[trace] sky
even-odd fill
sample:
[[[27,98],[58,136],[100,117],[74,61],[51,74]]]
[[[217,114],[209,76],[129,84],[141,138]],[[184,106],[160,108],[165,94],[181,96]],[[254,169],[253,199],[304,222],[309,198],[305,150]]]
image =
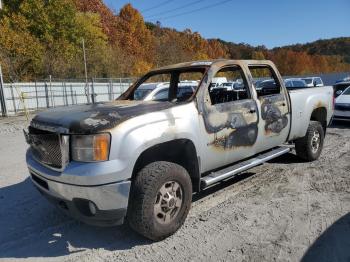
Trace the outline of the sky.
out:
[[[181,31],[188,28],[195,32],[199,32],[204,38],[218,38],[228,41],[238,43],[244,42],[254,46],[263,45],[269,48],[291,44],[311,42],[320,39],[325,39],[344,36],[350,36],[350,0],[226,0],[151,0],[145,1],[103,0],[111,9],[118,13],[123,5],[130,3],[141,12],[146,21],[154,22],[160,21],[162,26],[174,28]]]

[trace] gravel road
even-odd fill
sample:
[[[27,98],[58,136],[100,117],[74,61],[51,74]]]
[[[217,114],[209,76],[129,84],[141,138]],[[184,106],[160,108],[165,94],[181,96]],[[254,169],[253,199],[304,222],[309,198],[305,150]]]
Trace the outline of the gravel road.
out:
[[[311,163],[304,163],[290,153],[251,170],[237,178],[223,183],[194,196],[193,205],[186,223],[176,234],[161,242],[153,243],[139,236],[126,226],[110,228],[98,228],[82,224],[63,215],[43,198],[31,184],[26,167],[24,157],[26,147],[21,130],[25,122],[22,117],[6,119],[0,119],[0,260],[55,261],[220,261],[350,261],[350,125],[338,124],[328,129],[323,152],[319,160]]]

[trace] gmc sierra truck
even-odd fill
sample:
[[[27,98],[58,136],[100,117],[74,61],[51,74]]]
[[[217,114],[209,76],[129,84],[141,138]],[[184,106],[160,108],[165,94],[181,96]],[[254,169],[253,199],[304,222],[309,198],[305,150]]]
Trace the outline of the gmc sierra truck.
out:
[[[132,228],[149,239],[160,240],[172,234],[182,226],[189,212],[193,194],[288,152],[295,146],[296,154],[306,161],[316,160],[321,153],[325,134],[333,113],[333,87],[312,88],[287,91],[282,78],[272,62],[263,60],[213,60],[189,62],[168,66],[151,71],[137,81],[115,101],[56,108],[37,114],[24,132],[29,148],[26,154],[26,160],[32,181],[39,191],[62,210],[79,220],[93,225],[108,226],[118,225],[127,220]],[[157,101],[144,101],[134,94],[141,85],[166,81],[170,85]],[[213,78],[226,77],[227,81],[243,83],[241,89],[210,88]],[[180,81],[197,81],[198,86],[190,92],[177,92]],[[261,81],[265,84],[257,90],[254,84]]]

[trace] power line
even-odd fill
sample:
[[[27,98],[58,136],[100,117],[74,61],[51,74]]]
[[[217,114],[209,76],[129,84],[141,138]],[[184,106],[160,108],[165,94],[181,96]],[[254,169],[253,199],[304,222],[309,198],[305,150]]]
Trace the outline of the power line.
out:
[[[223,1],[217,2],[217,3],[205,6],[201,8],[196,9],[181,13],[170,16],[165,17],[161,17],[157,19],[151,19],[154,20],[166,20],[172,18],[179,17],[177,16],[182,16],[188,14],[189,14],[213,7],[215,7],[219,5],[229,2],[233,0],[225,0]]]
[[[183,5],[173,9],[169,9],[163,12],[160,12],[146,16],[145,15],[146,20],[147,18],[151,18],[155,16],[161,15],[182,9],[196,4],[200,2],[203,2],[203,0],[198,0],[191,2],[187,4]]]
[[[175,0],[168,0],[166,1],[159,3],[161,4],[155,5],[153,6],[143,10],[141,10],[141,13],[147,12],[151,10],[156,9],[169,3]]]

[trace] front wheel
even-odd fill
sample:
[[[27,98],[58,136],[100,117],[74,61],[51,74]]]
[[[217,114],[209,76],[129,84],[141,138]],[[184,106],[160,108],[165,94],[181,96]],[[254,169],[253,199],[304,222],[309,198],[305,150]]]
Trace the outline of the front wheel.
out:
[[[310,123],[305,136],[295,141],[295,148],[297,156],[307,161],[313,161],[317,159],[320,155],[323,147],[324,139],[324,131],[322,126],[320,122],[314,121],[310,121]]]
[[[128,211],[128,218],[130,226],[137,232],[150,239],[158,241],[163,239],[175,233],[183,224],[188,214],[192,200],[192,186],[190,177],[187,171],[181,166],[174,163],[162,161],[158,161],[148,165],[139,171],[133,183]]]

